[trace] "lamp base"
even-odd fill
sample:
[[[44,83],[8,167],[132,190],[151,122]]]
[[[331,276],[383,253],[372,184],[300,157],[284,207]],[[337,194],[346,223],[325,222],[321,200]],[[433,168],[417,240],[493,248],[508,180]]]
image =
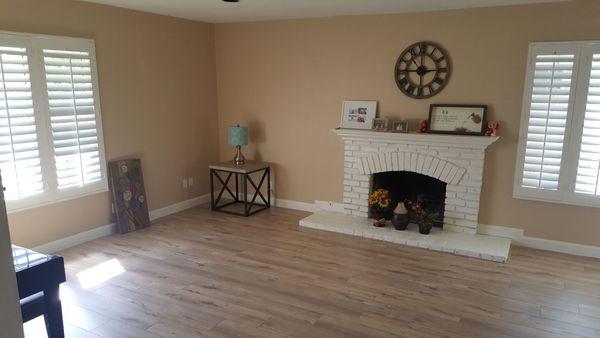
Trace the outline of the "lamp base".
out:
[[[238,165],[242,165],[245,164],[245,158],[242,153],[241,150],[241,146],[237,145],[239,146],[236,146],[236,154],[234,158],[234,164]]]

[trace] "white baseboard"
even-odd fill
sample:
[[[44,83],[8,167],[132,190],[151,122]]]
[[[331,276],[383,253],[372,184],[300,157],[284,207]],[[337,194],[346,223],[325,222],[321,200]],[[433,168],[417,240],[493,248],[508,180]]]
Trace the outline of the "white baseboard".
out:
[[[52,254],[66,249],[92,240],[110,235],[117,232],[117,228],[116,223],[113,223],[102,226],[86,231],[51,242],[34,247],[32,250],[47,254]]]
[[[309,203],[296,201],[281,199],[277,198],[275,201],[274,205],[278,207],[298,210],[310,212],[314,212],[318,210],[313,203]]]
[[[524,233],[523,229],[509,227],[492,225],[482,224],[478,224],[477,232],[480,234],[490,235],[495,236],[509,238],[516,240],[516,239],[524,237]]]
[[[290,200],[276,198],[274,205],[278,207],[298,210],[310,212],[314,212],[322,210],[331,211],[344,212],[344,204],[327,201],[321,201],[317,200],[313,203],[309,203]]]
[[[176,203],[169,205],[165,207],[150,211],[149,216],[151,221],[156,219],[170,215],[184,210],[189,209],[202,204],[210,202],[210,194],[206,194],[201,196]]]
[[[600,258],[600,247],[553,240],[544,239],[535,237],[525,236],[522,229],[500,226],[479,224],[478,229],[478,233],[481,234],[510,238],[514,244],[537,249],[551,251],[580,256]]]
[[[315,200],[314,204],[318,212],[320,210],[329,211],[333,211],[340,212],[344,213],[345,209],[344,208],[344,204],[342,203],[338,203],[330,201],[325,201]]]
[[[117,232],[117,227],[115,223],[105,225],[86,231],[32,248],[35,251],[43,253],[50,254],[58,252],[80,244],[100,238],[113,234]],[[206,194],[201,196],[180,202],[161,208],[149,212],[150,221],[163,217],[206,203],[210,201],[210,194]]]

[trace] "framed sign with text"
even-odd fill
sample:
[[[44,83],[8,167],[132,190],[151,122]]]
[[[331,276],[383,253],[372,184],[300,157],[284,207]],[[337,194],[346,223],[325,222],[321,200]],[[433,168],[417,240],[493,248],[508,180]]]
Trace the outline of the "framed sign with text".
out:
[[[439,104],[431,104],[429,114],[429,133],[468,135],[483,135],[487,122],[487,105],[461,105]]]

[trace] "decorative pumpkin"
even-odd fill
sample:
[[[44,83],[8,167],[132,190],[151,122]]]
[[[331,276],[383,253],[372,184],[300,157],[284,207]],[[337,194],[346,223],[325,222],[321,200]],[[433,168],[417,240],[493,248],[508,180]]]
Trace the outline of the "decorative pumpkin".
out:
[[[428,131],[428,121],[426,120],[421,120],[419,126],[419,132],[422,133],[427,133]]]
[[[487,128],[484,133],[485,136],[497,136],[497,130],[499,127],[499,123],[496,121],[489,121],[487,125]]]

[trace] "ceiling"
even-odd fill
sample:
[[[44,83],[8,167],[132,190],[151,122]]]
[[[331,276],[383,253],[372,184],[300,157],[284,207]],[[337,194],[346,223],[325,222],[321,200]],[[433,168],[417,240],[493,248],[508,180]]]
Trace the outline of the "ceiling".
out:
[[[208,22],[224,22],[257,21],[317,17],[372,14],[417,12],[484,7],[566,1],[564,0],[242,0],[238,3],[227,3],[220,0],[82,0],[97,3],[183,18]]]

